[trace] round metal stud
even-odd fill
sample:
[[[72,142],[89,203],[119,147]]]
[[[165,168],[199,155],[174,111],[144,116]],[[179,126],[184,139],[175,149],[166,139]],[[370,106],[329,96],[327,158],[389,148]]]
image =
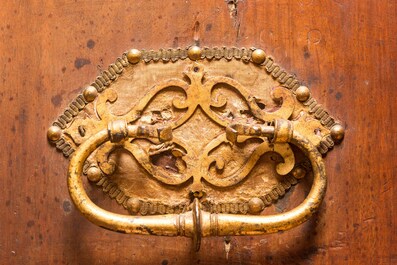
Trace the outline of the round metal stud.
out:
[[[94,182],[98,182],[101,178],[102,176],[101,171],[98,167],[94,166],[91,166],[87,171],[87,177],[89,181]]]
[[[339,124],[335,124],[331,129],[331,137],[336,141],[340,141],[344,138],[345,130],[343,126]]]
[[[294,178],[299,179],[303,179],[301,178],[305,177],[306,173],[306,170],[301,167],[297,167],[293,169],[292,174]]]
[[[257,50],[253,51],[252,55],[251,58],[252,56],[252,61],[257,64],[261,64],[265,61],[266,57],[266,53],[261,49],[255,49]]]
[[[253,214],[257,214],[261,212],[264,208],[264,202],[259,198],[255,197],[251,199],[250,199],[248,203],[249,211],[249,212]]]
[[[141,205],[141,203],[139,199],[135,198],[129,198],[126,203],[127,208],[130,213],[133,214],[137,214],[139,212]]]
[[[188,53],[188,57],[192,60],[197,60],[201,58],[201,48],[197,46],[193,46],[189,48]]]
[[[296,91],[296,98],[301,102],[305,102],[308,98],[309,100],[310,94],[310,90],[305,86],[300,86]]]
[[[98,92],[96,88],[92,86],[88,86],[83,92],[83,95],[87,102],[91,102],[94,101],[98,94]]]
[[[62,132],[61,128],[60,128],[57,126],[52,126],[48,129],[47,134],[47,136],[49,140],[54,142],[55,141],[59,140],[61,138]]]
[[[127,56],[128,61],[132,64],[136,64],[137,63],[141,60],[141,56],[142,54],[140,50],[136,49],[132,49],[128,51]]]

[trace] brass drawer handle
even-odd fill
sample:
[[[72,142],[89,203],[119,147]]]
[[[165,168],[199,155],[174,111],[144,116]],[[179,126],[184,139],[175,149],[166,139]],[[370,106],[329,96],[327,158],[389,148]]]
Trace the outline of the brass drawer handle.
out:
[[[274,126],[264,126],[232,125],[226,128],[227,137],[231,142],[235,142],[238,136],[247,135],[253,135],[270,138],[275,142],[287,142],[298,146],[307,156],[311,163],[314,175],[312,187],[306,199],[297,207],[285,213],[266,216],[259,216],[231,214],[221,214],[211,213],[201,210],[198,199],[194,200],[193,210],[180,214],[171,214],[147,216],[133,216],[117,214],[104,210],[93,203],[85,192],[81,178],[84,162],[91,153],[106,141],[121,141],[126,138],[141,137],[157,137],[162,141],[168,141],[172,139],[171,131],[167,128],[158,128],[151,126],[131,126],[122,121],[113,122],[105,129],[100,131],[79,146],[70,162],[68,173],[68,186],[71,197],[78,210],[89,220],[99,226],[115,231],[124,233],[171,236],[185,236],[194,238],[196,249],[200,248],[200,237],[213,236],[240,235],[255,235],[279,232],[292,228],[306,221],[318,208],[323,200],[326,188],[326,177],[324,164],[321,155],[313,144],[298,132],[292,129],[292,122],[285,120],[276,120]]]
[[[306,221],[319,207],[324,197],[327,182],[322,157],[344,138],[344,128],[312,95],[309,89],[275,62],[273,57],[256,48],[210,47],[191,46],[184,49],[137,50],[131,49],[122,55],[76,97],[50,127],[47,135],[50,142],[67,157],[71,158],[68,173],[68,187],[73,203],[85,217],[98,226],[123,233],[191,237],[197,250],[200,246],[201,238],[209,236],[252,235],[272,233],[289,229]],[[310,193],[301,204],[288,212],[266,216],[259,213],[285,195],[290,188],[311,173],[314,177]],[[82,175],[86,175],[91,184],[101,189],[127,211],[129,215],[116,214],[100,208],[89,199],[83,187]]]

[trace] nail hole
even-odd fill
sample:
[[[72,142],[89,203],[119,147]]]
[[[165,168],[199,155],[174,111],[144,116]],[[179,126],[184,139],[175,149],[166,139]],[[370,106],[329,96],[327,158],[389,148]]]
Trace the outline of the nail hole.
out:
[[[314,131],[315,135],[320,136],[322,136],[321,131],[321,129],[320,128],[316,128]]]
[[[265,104],[258,102],[256,103],[260,109],[264,110],[266,106],[265,105]]]

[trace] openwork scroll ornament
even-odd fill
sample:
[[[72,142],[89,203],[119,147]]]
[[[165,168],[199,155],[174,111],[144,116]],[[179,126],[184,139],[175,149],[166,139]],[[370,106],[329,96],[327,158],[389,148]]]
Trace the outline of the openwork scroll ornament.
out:
[[[321,154],[324,154],[343,138],[344,128],[312,97],[308,88],[300,84],[296,78],[285,71],[260,49],[230,48],[201,48],[194,46],[187,49],[173,49],[154,51],[139,51],[134,49],[125,53],[77,97],[48,130],[48,139],[67,157],[72,157],[68,177],[69,190],[76,207],[90,220],[96,224],[119,232],[162,235],[183,235],[193,237],[197,249],[202,236],[260,234],[286,230],[307,220],[319,206],[325,192],[326,180]],[[287,214],[266,216],[257,215],[287,192],[294,185],[308,174],[314,174],[313,186],[307,200]],[[84,190],[81,175],[86,175],[89,181],[99,187],[128,211],[130,215],[120,215],[105,211],[91,202]]]

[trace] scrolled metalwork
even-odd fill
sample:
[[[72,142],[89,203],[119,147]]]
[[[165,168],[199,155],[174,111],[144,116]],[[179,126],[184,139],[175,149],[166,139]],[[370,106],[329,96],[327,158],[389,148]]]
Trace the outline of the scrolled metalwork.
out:
[[[326,174],[321,156],[343,139],[344,129],[339,122],[314,99],[309,89],[275,63],[273,58],[260,49],[253,48],[217,47],[212,48],[194,46],[184,49],[161,49],[157,51],[129,50],[119,58],[78,96],[51,126],[47,134],[49,141],[67,157],[71,157],[68,175],[68,187],[73,202],[86,218],[97,225],[116,231],[126,233],[192,237],[197,250],[202,237],[226,235],[255,235],[287,230],[307,220],[319,207],[326,189]],[[282,196],[308,174],[313,174],[312,189],[305,200],[297,207],[285,213],[264,216],[260,213]],[[98,207],[90,200],[83,187],[82,174],[129,212],[124,215],[109,212]]]

